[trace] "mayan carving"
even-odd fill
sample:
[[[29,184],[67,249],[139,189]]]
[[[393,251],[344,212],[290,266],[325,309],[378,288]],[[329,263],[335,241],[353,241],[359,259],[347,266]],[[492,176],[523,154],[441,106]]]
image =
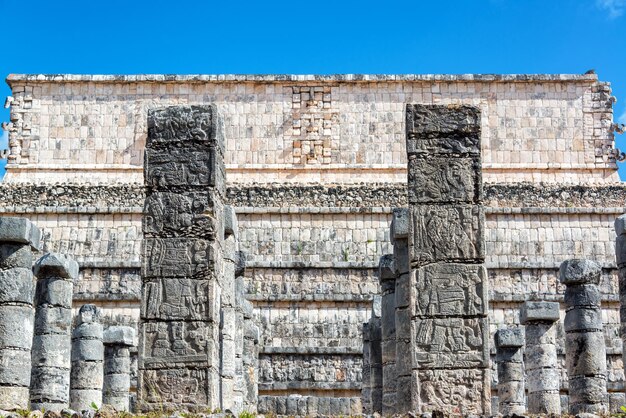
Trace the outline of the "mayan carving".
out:
[[[220,408],[219,378],[220,359],[219,348],[220,278],[223,272],[222,249],[223,207],[224,179],[222,122],[214,106],[181,106],[149,111],[144,177],[147,188],[143,227],[145,238],[143,243],[142,292],[138,402],[140,409],[149,410],[165,406],[194,410]]]
[[[408,224],[409,285],[406,289],[403,279],[396,282],[396,332],[400,335],[410,335],[410,341],[397,339],[398,405],[405,413],[417,410],[424,412],[440,411],[447,414],[489,414],[490,402],[487,302],[487,279],[484,267],[484,211],[482,207],[482,184],[480,150],[480,111],[470,106],[441,106],[407,105],[406,123],[407,131],[409,211]],[[406,302],[410,312],[403,312],[401,308]]]
[[[424,156],[420,155],[409,160],[408,169],[409,182],[413,184],[421,184],[420,188],[410,188],[408,199],[410,203],[421,204],[432,202],[436,203],[445,202],[472,203],[478,198],[482,185],[478,181],[481,177],[480,161],[477,157],[452,159],[446,156],[442,157]]]

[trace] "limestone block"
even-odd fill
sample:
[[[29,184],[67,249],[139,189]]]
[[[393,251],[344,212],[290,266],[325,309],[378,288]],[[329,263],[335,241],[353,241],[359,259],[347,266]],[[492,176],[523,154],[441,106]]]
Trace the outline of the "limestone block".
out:
[[[104,331],[103,336],[103,343],[107,344],[125,346],[129,347],[136,346],[137,344],[135,328],[128,326],[110,326]]]
[[[219,208],[220,204],[214,193],[208,190],[201,191],[195,190],[193,191],[154,191],[146,197],[144,205],[144,219],[142,225],[145,236],[172,237],[203,237],[214,238],[217,233],[218,221],[214,213],[215,209]]]
[[[22,268],[30,270],[33,263],[33,253],[31,247],[26,245],[20,244],[3,243],[0,247],[0,270],[7,270],[11,269]]]
[[[415,303],[413,306],[413,315],[444,316],[486,316],[488,311],[487,276],[485,268],[480,265],[471,265],[448,263],[439,263],[426,266],[412,271],[413,279],[416,289],[414,294]]]
[[[38,306],[38,308],[43,307],[50,309],[53,307],[57,307],[65,309],[72,309],[73,282],[69,280],[53,277],[42,276],[40,272],[38,276],[39,279],[37,283],[36,292],[36,299]]]
[[[457,261],[484,260],[484,212],[481,206],[439,206],[419,205],[410,207],[410,214],[413,227],[413,233],[409,240],[411,263],[416,266],[442,261]]]
[[[583,259],[571,259],[563,262],[560,267],[559,276],[561,282],[566,285],[599,284],[601,273],[601,266],[594,261]]]
[[[235,239],[237,239],[238,233],[238,223],[236,214],[233,206],[228,205],[224,205],[224,235],[227,236],[233,235]]]
[[[420,155],[409,158],[408,165],[408,196],[409,204],[447,203],[451,204],[468,203],[466,204],[478,203],[482,198],[481,169],[480,158],[476,156],[472,157],[450,158],[446,156]]]
[[[406,110],[407,151],[409,155],[422,153],[480,154],[480,110],[472,106],[452,105],[429,106],[408,104]]]
[[[409,233],[409,213],[407,208],[394,208],[392,212],[391,231],[391,238],[392,242],[399,240],[404,240],[408,239]]]
[[[20,268],[14,268],[9,270],[0,270],[0,304],[13,303],[32,305],[33,303],[35,292],[35,284],[32,273],[30,269]]]
[[[417,378],[422,389],[419,398],[421,402],[421,407],[424,412],[430,412],[438,410],[458,411],[461,415],[480,414],[490,409],[490,373],[488,369],[458,369],[454,370],[420,370]],[[449,397],[442,396],[446,393],[458,393],[462,396]]]
[[[144,278],[159,277],[210,277],[210,269],[216,260],[214,252],[213,246],[208,240],[179,238],[149,238],[144,240],[144,245],[143,250],[144,254],[143,265],[142,269]]]
[[[520,311],[520,321],[522,324],[526,324],[530,322],[540,321],[553,322],[558,321],[560,317],[559,312],[559,302],[532,301],[524,302]]]
[[[41,234],[38,228],[26,218],[8,217],[0,217],[0,242],[25,244],[36,250],[40,248],[40,242]]]
[[[379,261],[379,266],[378,271],[379,279],[381,282],[389,280],[395,280],[396,277],[394,265],[394,258],[392,254],[386,254],[381,257]]]
[[[78,277],[79,269],[78,263],[71,258],[63,254],[51,253],[46,254],[38,260],[33,269],[34,274],[38,277],[56,277],[64,279],[73,280]]]
[[[149,319],[194,321],[204,319],[208,316],[212,317],[218,313],[219,309],[216,305],[219,301],[214,298],[210,297],[216,289],[216,284],[214,280],[204,280],[185,277],[167,277],[157,279],[145,280],[142,287],[141,313],[144,318]]]

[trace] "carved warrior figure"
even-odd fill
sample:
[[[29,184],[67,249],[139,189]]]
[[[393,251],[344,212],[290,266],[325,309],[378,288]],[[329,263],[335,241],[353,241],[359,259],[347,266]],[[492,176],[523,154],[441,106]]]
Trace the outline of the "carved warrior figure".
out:
[[[484,259],[484,212],[482,206],[482,182],[480,168],[480,112],[471,106],[445,106],[407,105],[407,133],[409,208],[408,244],[410,260],[410,292],[403,289],[403,281],[398,279],[395,293],[401,295],[396,313],[396,328],[410,334],[410,341],[396,340],[398,367],[398,413],[442,411],[447,414],[489,414],[490,404],[487,298],[487,277],[482,263]],[[410,318],[401,310],[403,299],[409,298]]]
[[[143,225],[144,239],[142,274],[143,278],[139,352],[138,405],[139,410],[150,410],[163,407],[177,409],[200,410],[220,408],[219,312],[223,270],[223,237],[216,233],[223,217],[224,171],[223,155],[224,145],[221,120],[214,106],[177,106],[149,111],[144,175],[147,192]]]

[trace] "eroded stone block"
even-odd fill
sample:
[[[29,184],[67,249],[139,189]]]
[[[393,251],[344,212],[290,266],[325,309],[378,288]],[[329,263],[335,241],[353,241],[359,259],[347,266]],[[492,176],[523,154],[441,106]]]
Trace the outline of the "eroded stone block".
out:
[[[408,164],[408,198],[410,204],[449,203],[478,203],[482,197],[481,171],[480,158],[474,157],[453,158],[425,155],[410,158]]]

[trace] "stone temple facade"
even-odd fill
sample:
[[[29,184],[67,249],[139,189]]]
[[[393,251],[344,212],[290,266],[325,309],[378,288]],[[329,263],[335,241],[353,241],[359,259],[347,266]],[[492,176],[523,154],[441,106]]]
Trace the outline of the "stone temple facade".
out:
[[[487,292],[475,308],[443,317],[437,312],[411,312],[412,324],[476,323],[485,337],[476,346],[479,364],[452,357],[449,364],[488,380],[481,388],[492,405],[481,405],[480,413],[498,408],[498,398],[516,383],[498,381],[498,370],[518,370],[523,350],[518,331],[495,333],[502,328],[518,326],[534,318],[525,304],[535,301],[560,303],[560,322],[553,328],[556,354],[553,370],[560,379],[557,398],[566,412],[570,393],[565,343],[565,287],[573,282],[565,272],[559,281],[559,267],[567,258],[592,259],[598,264],[598,306],[606,352],[607,402],[612,409],[625,403],[618,278],[613,221],[626,211],[626,189],[618,179],[613,135],[624,128],[613,123],[611,85],[589,75],[230,76],[147,76],[10,75],[7,81],[12,90],[10,120],[2,126],[9,131],[8,171],[0,188],[0,216],[28,218],[41,229],[42,251],[69,255],[80,265],[73,289],[74,314],[83,303],[97,304],[105,327],[153,322],[157,331],[158,321],[142,310],[142,246],[158,234],[148,233],[145,243],[144,201],[172,179],[150,185],[144,177],[145,147],[150,148],[149,115],[154,109],[185,105],[214,105],[221,116],[226,187],[219,193],[219,204],[233,207],[238,221],[237,249],[246,254],[243,291],[259,324],[258,411],[294,415],[314,409],[350,415],[371,407],[371,399],[362,400],[362,388],[373,390],[371,374],[386,369],[386,362],[371,363],[374,341],[400,346],[402,331],[397,325],[402,310],[395,306],[396,329],[385,329],[386,312],[376,308],[379,295],[398,298],[399,274],[394,288],[384,284],[382,256],[406,249],[410,264],[404,274],[431,275],[420,256],[406,248],[406,235],[399,234],[398,207],[416,214],[423,205],[450,205],[447,199],[423,201],[414,192],[422,182],[431,192],[468,168],[477,174],[476,193],[463,202],[480,208],[470,216],[481,226],[475,231],[484,238],[480,250],[468,257],[448,254],[440,260],[458,263],[461,270],[474,271]],[[437,157],[451,169],[430,171],[420,168],[421,178],[406,170],[422,157],[413,149],[407,149],[407,104],[466,106],[480,113],[474,132],[480,132],[479,160],[474,154]],[[437,361],[426,354],[401,377],[438,375]],[[137,390],[137,370],[150,368],[137,363],[137,347],[131,347],[131,392]],[[519,396],[504,402],[511,411],[522,402]],[[157,145],[153,154],[180,152]],[[225,249],[227,238],[217,236],[220,248]],[[215,379],[229,378],[216,369]],[[193,317],[211,324],[209,316]],[[389,388],[377,385],[382,396]]]

